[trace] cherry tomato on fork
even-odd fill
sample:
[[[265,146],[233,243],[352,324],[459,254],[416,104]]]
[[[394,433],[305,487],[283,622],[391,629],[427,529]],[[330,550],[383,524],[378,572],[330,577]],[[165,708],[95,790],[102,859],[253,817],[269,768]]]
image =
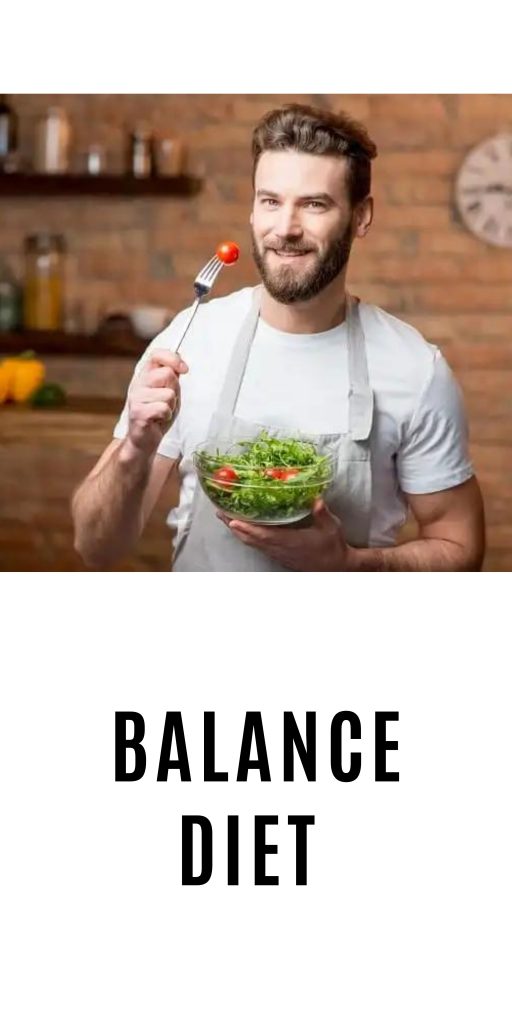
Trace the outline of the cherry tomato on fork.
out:
[[[228,241],[229,242],[224,242],[219,245],[216,251],[216,255],[220,261],[226,265],[234,264],[238,260],[240,253],[239,247],[236,243]]]

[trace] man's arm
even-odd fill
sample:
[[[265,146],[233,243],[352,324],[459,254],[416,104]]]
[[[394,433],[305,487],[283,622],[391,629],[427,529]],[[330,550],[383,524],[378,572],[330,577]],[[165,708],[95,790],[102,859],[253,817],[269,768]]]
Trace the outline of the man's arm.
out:
[[[128,420],[127,437],[111,442],[96,465],[74,494],[72,500],[72,512],[75,528],[75,548],[88,566],[99,569],[110,568],[131,550],[139,538],[163,486],[177,460],[158,455],[158,447],[179,411],[180,403],[179,376],[189,369],[180,357],[166,350],[155,349],[134,379],[128,392]]]
[[[313,511],[313,523],[306,528],[289,530],[282,527],[261,527],[248,523],[229,519],[223,514],[218,514],[241,541],[257,548],[291,571],[477,571],[481,568],[484,552],[484,524],[483,505],[477,481],[474,477],[459,486],[431,494],[407,496],[419,527],[419,538],[394,547],[360,549],[349,546],[345,540],[342,522],[319,500]]]
[[[406,496],[419,529],[419,537],[392,548],[352,550],[352,571],[480,571],[485,551],[485,530],[483,504],[480,490],[475,476],[459,486],[431,494],[410,494]]]
[[[75,525],[75,548],[88,567],[99,569],[110,568],[131,551],[139,539],[167,479],[177,461],[157,454],[150,460],[132,445],[127,437],[124,441],[114,439],[107,448],[96,465],[75,492],[72,499],[72,513]]]

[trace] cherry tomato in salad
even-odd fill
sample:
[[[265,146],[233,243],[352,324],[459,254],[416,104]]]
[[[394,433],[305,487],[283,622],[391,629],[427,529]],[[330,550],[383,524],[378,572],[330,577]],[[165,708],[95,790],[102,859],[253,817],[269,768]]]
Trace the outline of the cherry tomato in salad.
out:
[[[232,467],[228,466],[223,466],[216,470],[213,475],[215,482],[223,486],[224,489],[231,489],[238,479],[238,475]]]
[[[220,244],[216,251],[216,254],[219,260],[226,265],[234,264],[238,260],[240,253],[239,247],[236,243],[227,241]]]
[[[265,469],[264,474],[266,477],[286,481],[298,475],[300,469],[280,467],[274,467]]]

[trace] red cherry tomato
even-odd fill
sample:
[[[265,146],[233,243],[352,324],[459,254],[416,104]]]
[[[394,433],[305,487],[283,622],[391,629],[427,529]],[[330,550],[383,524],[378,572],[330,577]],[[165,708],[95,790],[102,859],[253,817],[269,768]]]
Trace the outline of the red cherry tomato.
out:
[[[264,475],[269,478],[286,481],[293,478],[299,474],[300,470],[295,468],[275,467],[264,469]]]
[[[213,478],[217,483],[222,485],[224,489],[230,489],[238,479],[238,475],[232,467],[228,466],[223,466],[216,470],[213,475]]]
[[[240,253],[238,245],[233,242],[222,242],[216,250],[216,254],[219,260],[226,265],[234,264],[238,260]]]

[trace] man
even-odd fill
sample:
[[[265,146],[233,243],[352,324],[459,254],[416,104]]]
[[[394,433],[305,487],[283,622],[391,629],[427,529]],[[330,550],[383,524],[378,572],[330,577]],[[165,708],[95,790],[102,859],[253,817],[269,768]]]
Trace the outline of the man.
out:
[[[377,151],[365,128],[347,116],[294,104],[266,114],[253,133],[254,200],[251,218],[254,258],[263,282],[259,289],[246,288],[200,307],[183,347],[187,362],[172,353],[188,316],[184,310],[152,344],[138,365],[112,442],[72,499],[77,548],[88,565],[99,568],[113,566],[136,543],[169,473],[179,463],[181,482],[180,503],[170,520],[177,526],[174,571],[479,571],[484,551],[483,509],[479,489],[467,454],[465,421],[459,390],[442,355],[413,328],[381,310],[348,297],[344,288],[352,242],[366,235],[372,222],[371,163]],[[197,484],[190,455],[205,439],[247,436],[259,426],[282,435],[300,433],[334,439],[338,458],[336,482],[327,504],[319,499],[308,524],[294,528],[257,526],[218,515]],[[395,538],[410,508],[418,526],[418,538],[397,546]]]

